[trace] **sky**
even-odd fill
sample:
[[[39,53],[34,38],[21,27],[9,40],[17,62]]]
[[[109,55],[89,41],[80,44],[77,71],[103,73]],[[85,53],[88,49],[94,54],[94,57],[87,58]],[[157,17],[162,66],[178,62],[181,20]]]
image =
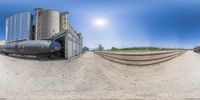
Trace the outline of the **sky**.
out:
[[[113,47],[124,48],[124,47],[141,46],[171,47],[192,48],[196,46],[200,41],[200,0],[0,0],[0,40],[5,39],[5,27],[6,17],[17,13],[24,12],[30,12],[34,13],[33,9],[37,7],[48,9],[52,9],[57,10],[61,12],[68,11],[69,13],[68,17],[68,21],[74,28],[78,32],[82,32],[83,38],[84,46],[94,48],[101,44],[107,49]],[[105,25],[96,25],[96,20],[99,19],[105,21]]]

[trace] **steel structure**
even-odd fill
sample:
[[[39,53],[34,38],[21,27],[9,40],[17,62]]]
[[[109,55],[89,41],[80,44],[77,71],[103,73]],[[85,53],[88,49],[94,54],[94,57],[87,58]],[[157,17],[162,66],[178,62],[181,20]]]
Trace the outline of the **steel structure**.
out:
[[[6,42],[11,42],[21,40],[31,40],[32,38],[32,34],[31,19],[31,13],[29,12],[24,12],[26,13],[22,13],[16,14],[12,16],[6,18]]]
[[[60,43],[56,42],[57,41],[45,40],[29,40],[27,41],[21,41],[9,43],[7,45],[0,47],[2,51],[1,52],[1,53],[10,54],[15,54],[30,55],[38,55],[45,54],[43,55],[47,54],[45,55],[54,54],[52,53],[57,52],[61,50],[61,46]]]

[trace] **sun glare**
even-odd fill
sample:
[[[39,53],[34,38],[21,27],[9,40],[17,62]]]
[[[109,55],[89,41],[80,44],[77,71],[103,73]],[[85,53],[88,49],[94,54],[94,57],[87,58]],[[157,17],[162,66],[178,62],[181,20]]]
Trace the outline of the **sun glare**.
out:
[[[99,18],[94,20],[94,25],[100,27],[102,27],[106,26],[107,22],[107,20],[105,19]]]

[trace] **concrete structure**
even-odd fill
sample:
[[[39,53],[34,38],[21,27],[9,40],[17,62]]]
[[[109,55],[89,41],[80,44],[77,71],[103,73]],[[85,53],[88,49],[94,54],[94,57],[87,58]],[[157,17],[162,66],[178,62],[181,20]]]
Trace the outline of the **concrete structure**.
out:
[[[54,40],[60,43],[62,47],[62,48],[59,54],[68,59],[72,58],[82,53],[83,45],[83,39],[81,33],[77,33],[73,28],[68,22],[67,18],[68,12],[65,12],[61,13],[57,11],[53,10],[49,10],[41,8],[36,8],[35,10],[35,14],[31,15],[31,13],[30,12],[17,14],[8,18],[7,17],[6,30],[6,41],[8,42],[12,42],[25,40]]]
[[[52,10],[46,10],[42,9],[38,10],[37,8],[36,13],[37,16],[36,17],[37,22],[35,26],[37,27],[35,31],[36,32],[35,35],[36,37],[34,38],[38,40],[45,39],[49,39],[49,37],[51,37],[55,34],[59,32],[60,32],[60,13],[58,11]]]
[[[32,35],[31,19],[31,13],[29,12],[24,12],[26,13],[22,13],[16,14],[12,16],[6,18],[6,38],[5,36],[6,42],[12,42],[22,40],[31,40],[33,36]]]
[[[68,12],[64,12],[60,14],[60,30],[61,32],[67,29],[67,16]]]
[[[53,39],[57,41],[62,45],[62,49],[60,54],[67,59],[73,58],[74,57],[82,53],[83,44],[83,40],[81,34],[82,33],[77,33],[73,28],[68,22],[67,18],[68,12],[59,13],[58,11],[52,10],[46,10],[41,8],[37,8],[35,9],[36,13],[36,17],[35,34],[35,39],[39,40],[42,39]]]

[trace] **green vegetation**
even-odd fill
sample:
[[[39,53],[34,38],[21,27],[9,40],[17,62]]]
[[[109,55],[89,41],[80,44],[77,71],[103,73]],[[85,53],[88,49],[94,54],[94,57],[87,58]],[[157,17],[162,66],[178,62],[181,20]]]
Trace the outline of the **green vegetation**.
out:
[[[164,48],[150,47],[138,47],[124,48],[119,48],[111,47],[113,48],[107,51],[121,52],[155,52],[162,51],[177,50],[182,50],[184,49],[178,48]]]

